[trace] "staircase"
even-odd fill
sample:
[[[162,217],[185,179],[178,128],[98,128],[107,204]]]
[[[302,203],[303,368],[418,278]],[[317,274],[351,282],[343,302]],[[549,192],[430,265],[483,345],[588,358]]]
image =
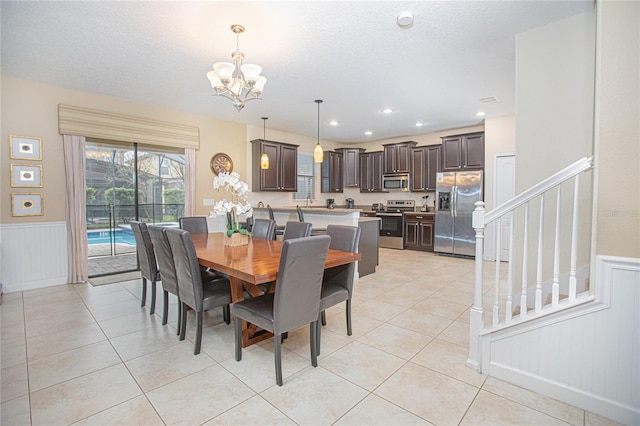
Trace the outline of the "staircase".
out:
[[[625,424],[640,424],[640,322],[639,306],[640,302],[640,260],[602,256],[592,254],[593,174],[592,158],[582,158],[491,211],[485,211],[483,202],[477,202],[472,221],[476,236],[474,301],[470,315],[469,355],[466,365],[481,372]],[[484,253],[485,231],[488,227],[496,232],[485,234],[494,238],[494,253]]]
[[[592,158],[583,158],[523,192],[516,197],[491,211],[485,212],[483,201],[477,202],[472,221],[476,236],[475,277],[474,300],[470,318],[470,351],[467,365],[482,371],[479,341],[480,336],[593,300],[585,285],[578,287],[578,227],[580,220],[581,194],[591,193],[590,187],[580,186],[580,174],[592,170]],[[560,276],[561,256],[567,254],[561,252],[561,238],[566,238],[566,232],[561,234],[561,230],[571,229],[568,268],[565,274],[567,285],[563,285],[567,297],[560,304]],[[485,228],[493,222],[495,231],[495,258],[492,275],[490,269],[485,272],[484,249]],[[573,183],[573,194],[572,201],[562,197],[562,190],[571,179]],[[491,320],[490,324],[485,324],[483,299],[492,301],[489,309]],[[501,259],[501,243],[508,241],[509,259]],[[551,265],[545,263],[545,251],[548,247],[554,251]],[[502,235],[501,220],[509,220],[508,236]],[[545,200],[555,197],[553,212],[545,209]],[[532,276],[529,271],[532,259],[535,267],[534,286],[529,286]],[[514,273],[516,265],[519,269],[520,282],[515,290]],[[563,208],[571,208],[572,213],[567,224],[566,215],[561,214]],[[582,258],[587,260],[582,270],[588,270],[589,253],[583,253]],[[531,229],[536,231],[536,241],[531,241]],[[554,222],[551,228],[544,222],[550,219]],[[534,206],[538,206],[536,218],[532,211]],[[588,210],[582,214],[590,217],[590,205]],[[545,244],[545,239],[553,241],[553,245]],[[516,252],[521,253],[516,264]],[[516,239],[520,243],[516,248]]]

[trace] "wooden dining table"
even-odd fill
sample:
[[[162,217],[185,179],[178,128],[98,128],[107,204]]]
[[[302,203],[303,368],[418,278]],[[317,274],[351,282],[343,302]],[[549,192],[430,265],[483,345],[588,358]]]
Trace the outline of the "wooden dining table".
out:
[[[244,290],[253,297],[265,294],[258,284],[272,283],[276,281],[283,242],[281,241],[249,237],[249,245],[239,246],[228,246],[224,245],[225,233],[210,233],[206,234],[192,234],[192,238],[200,264],[228,275],[230,280],[232,303],[244,300]],[[329,249],[325,263],[325,269],[347,264],[361,259],[361,254]],[[242,345],[245,347],[271,337],[271,334],[243,321],[242,332]]]

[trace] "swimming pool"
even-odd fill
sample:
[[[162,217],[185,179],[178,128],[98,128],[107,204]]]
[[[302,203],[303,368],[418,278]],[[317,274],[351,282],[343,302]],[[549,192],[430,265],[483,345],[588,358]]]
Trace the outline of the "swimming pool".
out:
[[[89,245],[96,244],[109,244],[113,242],[120,244],[124,244],[132,246],[136,246],[135,238],[129,225],[121,225],[117,229],[113,230],[106,229],[102,230],[87,230],[88,243]],[[178,222],[164,222],[162,223],[156,223],[155,226],[172,227],[178,228]]]
[[[110,230],[88,231],[87,236],[89,245],[96,244],[109,244],[113,241],[116,243],[135,246],[136,242],[133,233],[130,229],[126,229],[118,228],[120,229]]]

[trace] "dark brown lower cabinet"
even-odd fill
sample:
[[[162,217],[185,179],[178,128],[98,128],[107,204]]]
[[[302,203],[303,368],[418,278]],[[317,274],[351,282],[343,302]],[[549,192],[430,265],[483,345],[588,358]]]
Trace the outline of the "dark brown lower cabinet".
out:
[[[406,249],[413,250],[429,251],[434,252],[434,233],[435,215],[432,213],[411,213],[405,214],[404,237],[404,245]]]

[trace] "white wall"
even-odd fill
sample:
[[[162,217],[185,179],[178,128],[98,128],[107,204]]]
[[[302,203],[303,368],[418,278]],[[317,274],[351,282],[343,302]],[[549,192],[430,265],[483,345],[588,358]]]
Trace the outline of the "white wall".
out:
[[[594,102],[596,14],[593,10],[519,34],[516,39],[516,194],[523,191],[583,157],[590,157],[593,153],[593,126]],[[590,260],[592,185],[588,174],[585,185],[581,184],[578,253],[578,268],[587,267]],[[543,248],[543,282],[551,278],[554,251],[556,195],[554,191],[544,199]],[[535,284],[538,246],[539,202],[530,202],[529,217],[529,242],[528,246],[529,282]],[[570,184],[562,187],[561,208],[561,223],[571,223],[573,193]],[[560,253],[570,253],[571,228],[560,227]],[[515,239],[516,259],[522,256],[522,234],[517,234]],[[515,276],[520,276],[521,265],[518,260],[515,267]],[[568,270],[569,264],[560,264],[561,274]],[[517,211],[516,222],[522,219]]]
[[[598,102],[596,113],[596,163],[598,188],[595,213],[597,217],[596,252],[602,254],[640,258],[640,30],[640,2],[621,2],[605,1],[601,6],[598,29],[600,34],[598,47],[600,52],[596,98]]]

